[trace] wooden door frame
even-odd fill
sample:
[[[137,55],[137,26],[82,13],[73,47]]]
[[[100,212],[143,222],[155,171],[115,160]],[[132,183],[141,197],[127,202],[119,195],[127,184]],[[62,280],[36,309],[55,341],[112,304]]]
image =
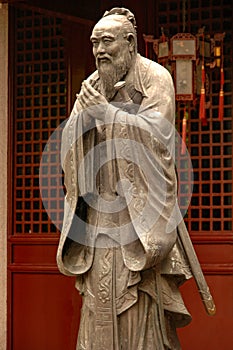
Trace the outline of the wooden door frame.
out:
[[[0,191],[1,195],[0,200],[0,252],[1,256],[0,261],[0,310],[1,314],[0,323],[0,350],[6,350],[6,333],[7,329],[6,316],[6,286],[7,264],[7,250],[6,246],[7,240],[7,230],[11,236],[11,219],[9,214],[8,222],[9,224],[7,228],[7,216],[11,209],[11,173],[12,175],[10,154],[7,155],[7,141],[9,139],[9,134],[12,130],[11,125],[7,126],[11,119],[7,117],[10,112],[11,104],[10,102],[8,110],[8,96],[12,96],[8,87],[8,52],[7,48],[8,44],[8,29],[6,24],[8,20],[8,6],[0,4],[0,29],[2,26],[4,30],[0,30],[0,76],[1,76],[0,83],[2,87],[0,91],[0,150],[0,164],[2,171],[1,173],[2,177],[0,184]],[[198,251],[204,246],[210,245],[209,249],[213,254],[215,246],[220,243],[223,244],[221,251],[223,252],[220,260],[219,256],[208,255],[207,259],[202,260],[203,269],[205,273],[213,276],[218,275],[227,275],[232,272],[232,265],[228,264],[221,258],[225,256],[227,246],[232,244],[232,236],[228,235],[211,237],[211,243],[208,235],[202,236],[204,235],[192,235],[192,238],[196,246]],[[51,237],[52,243],[57,244],[57,237]],[[8,198],[6,192],[7,184],[9,189]],[[11,150],[10,143],[8,143],[8,149]],[[10,309],[8,309],[10,319]],[[45,239],[50,238],[46,235]],[[207,255],[200,254],[202,257]],[[216,259],[213,262],[212,258]],[[67,16],[64,18],[68,20]],[[9,290],[9,297],[11,292]],[[4,54],[2,57],[2,51]]]
[[[0,166],[1,170],[0,193],[1,193],[0,200],[0,278],[0,315],[1,313],[0,322],[0,350],[6,350],[7,328],[7,224],[8,198],[6,188],[7,188],[8,170],[8,150],[7,152],[8,146],[8,4],[0,4],[0,78],[0,141]]]
[[[15,72],[14,49],[14,40],[10,40],[14,33],[14,23],[13,12],[9,6],[9,30],[4,21],[4,27],[6,34],[3,30],[0,34],[1,43],[5,43],[1,39],[2,35],[9,36],[9,46],[9,54],[6,55],[3,67],[9,87],[5,83],[5,79],[1,81],[5,84],[2,86],[3,96],[0,92],[0,98],[6,103],[1,105],[6,107],[6,112],[1,114],[0,119],[5,115],[4,124],[4,128],[0,127],[0,136],[4,133],[1,139],[0,146],[3,142],[3,153],[0,153],[0,164],[4,170],[3,179],[0,185],[1,194],[5,194],[7,187],[7,195],[0,199],[0,212],[1,218],[3,217],[5,221],[1,222],[1,226],[5,224],[0,233],[0,243],[5,255],[1,254],[1,259],[3,256],[4,265],[2,271],[0,266],[1,279],[3,279],[0,289],[0,310],[1,314],[5,316],[1,318],[0,325],[0,350],[12,349],[14,347],[12,334],[14,315],[13,298],[12,289],[15,284],[12,277],[20,273],[27,274],[32,272],[36,274],[44,273],[42,274],[60,275],[60,279],[64,278],[59,272],[54,260],[47,262],[42,266],[35,265],[32,261],[17,263],[13,260],[17,247],[29,250],[41,246],[45,249],[48,248],[53,250],[57,247],[59,238],[57,234],[43,234],[33,236],[29,235],[14,235],[14,230],[12,214],[12,205],[14,198],[14,190],[12,181],[13,171],[13,143],[14,137],[13,130],[14,100],[15,88],[13,82]],[[67,22],[92,27],[92,21],[85,20],[70,16],[60,14],[63,20]],[[13,7],[34,11],[47,16],[57,17],[57,13],[38,8],[25,6],[18,4]],[[69,74],[67,86],[68,90],[68,108],[70,111],[71,105],[71,95],[70,91],[72,86],[70,78],[71,72],[69,66]],[[1,12],[0,14],[0,29],[1,27]],[[6,140],[8,140],[8,153],[7,150],[7,144]],[[2,245],[1,239],[5,241]],[[72,284],[71,279],[68,285]],[[8,11],[6,17],[8,21]],[[0,43],[0,53],[1,51],[1,45]],[[1,65],[0,67],[0,75],[1,73]],[[75,288],[73,293],[76,293]],[[1,308],[4,304],[4,309]]]

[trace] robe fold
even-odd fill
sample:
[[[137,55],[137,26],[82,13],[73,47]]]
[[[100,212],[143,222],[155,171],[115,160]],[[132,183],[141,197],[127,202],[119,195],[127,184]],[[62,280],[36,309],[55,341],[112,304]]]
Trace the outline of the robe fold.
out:
[[[83,296],[83,303],[77,350],[104,349],[108,350],[181,349],[174,328],[186,325],[191,318],[183,303],[178,287],[191,276],[185,254],[177,236],[177,225],[181,219],[177,203],[177,190],[175,168],[175,130],[174,126],[175,108],[173,83],[170,74],[161,66],[137,54],[136,61],[125,78],[127,91],[134,104],[126,105],[118,92],[107,108],[103,108],[105,121],[92,120],[87,126],[86,114],[76,103],[63,131],[61,156],[66,190],[63,225],[57,255],[58,267],[63,274],[77,277],[76,287]],[[95,71],[88,79],[95,80],[98,88],[99,74]]]

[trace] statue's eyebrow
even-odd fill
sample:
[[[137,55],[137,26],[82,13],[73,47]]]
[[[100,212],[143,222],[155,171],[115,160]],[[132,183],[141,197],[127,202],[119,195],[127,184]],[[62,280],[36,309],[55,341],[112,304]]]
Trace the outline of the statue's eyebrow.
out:
[[[115,35],[111,34],[104,34],[100,36],[96,36],[92,35],[90,38],[91,41],[97,41],[103,39],[109,39],[113,40],[117,37]]]

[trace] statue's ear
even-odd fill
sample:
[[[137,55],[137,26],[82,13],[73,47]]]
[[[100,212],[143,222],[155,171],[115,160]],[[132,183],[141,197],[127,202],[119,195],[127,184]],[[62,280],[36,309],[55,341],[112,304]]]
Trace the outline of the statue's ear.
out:
[[[133,34],[132,33],[128,33],[127,35],[127,39],[129,43],[129,48],[130,52],[136,51],[135,50],[135,39]]]

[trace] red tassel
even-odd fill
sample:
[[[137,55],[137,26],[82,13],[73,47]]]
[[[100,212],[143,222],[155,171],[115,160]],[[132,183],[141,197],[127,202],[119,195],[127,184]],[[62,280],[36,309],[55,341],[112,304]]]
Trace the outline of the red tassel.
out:
[[[219,99],[219,109],[218,118],[219,120],[223,120],[224,108],[224,93],[222,89],[220,90]]]
[[[202,88],[204,88],[205,78],[205,69],[203,63],[202,65]]]
[[[222,67],[221,70],[221,80],[220,84],[221,84],[219,96],[219,109],[218,118],[219,120],[223,120],[224,110],[224,93],[223,89],[224,83],[224,72]]]
[[[186,150],[186,140],[187,128],[187,124],[186,115],[184,115],[182,122],[182,143],[181,154],[184,155]]]
[[[203,88],[201,88],[200,102],[199,109],[199,117],[201,120],[202,121],[202,125],[207,125],[206,115],[205,104],[205,89]]]
[[[221,75],[220,80],[221,88],[223,88],[224,82],[224,71],[222,67],[221,69]]]
[[[206,118],[202,120],[202,126],[207,126],[208,125],[207,120]]]
[[[199,118],[201,119],[202,123],[202,125],[207,125],[206,115],[205,106],[205,75],[205,71],[204,64],[202,64],[202,82],[200,98],[199,113]]]
[[[203,126],[207,125],[206,113],[205,106],[205,74],[204,57],[204,33],[202,36],[202,81],[200,98],[199,113],[199,117],[201,120]]]

